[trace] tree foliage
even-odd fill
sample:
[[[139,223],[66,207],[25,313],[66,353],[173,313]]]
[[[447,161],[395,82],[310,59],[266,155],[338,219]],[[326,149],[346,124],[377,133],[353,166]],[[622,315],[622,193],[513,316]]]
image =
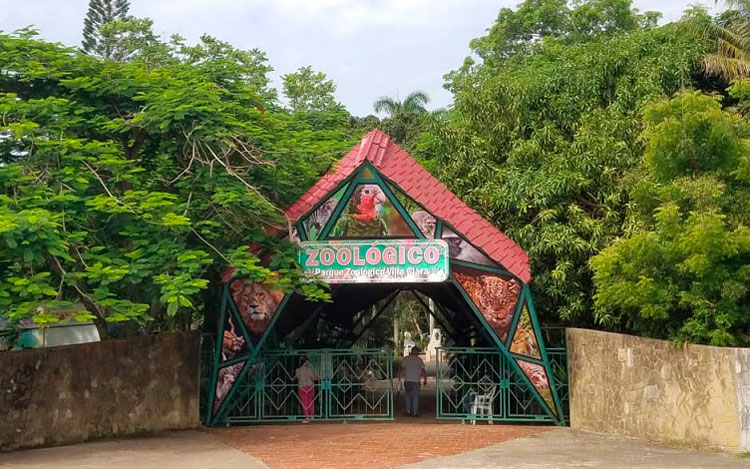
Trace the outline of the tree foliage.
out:
[[[750,302],[748,287],[750,283],[750,150],[747,139],[750,128],[738,115],[722,110],[718,99],[695,92],[687,92],[651,105],[645,110],[643,140],[645,144],[644,164],[628,175],[630,203],[627,224],[630,230],[593,258],[596,318],[606,325],[622,325],[639,334],[722,345],[734,345],[750,342],[750,317],[747,313]]]
[[[58,320],[59,310],[80,304],[78,314],[98,321],[134,321],[156,331],[190,326],[213,307],[212,288],[227,263],[254,279],[319,300],[328,298],[318,284],[306,284],[294,262],[294,247],[268,238],[286,224],[279,208],[291,202],[364,132],[378,125],[419,159],[460,197],[515,240],[530,254],[535,302],[546,322],[601,327],[652,336],[722,345],[750,343],[747,287],[750,277],[750,153],[749,149],[750,82],[746,81],[747,13],[745,2],[731,2],[731,9],[712,19],[702,8],[690,7],[681,20],[658,27],[659,13],[634,10],[629,0],[526,0],[515,9],[502,8],[487,34],[470,42],[472,56],[444,78],[455,102],[447,111],[427,112],[428,95],[417,91],[404,98],[381,97],[373,108],[386,116],[351,117],[334,98],[335,83],[309,66],[283,76],[284,108],[267,78],[272,69],[262,50],[241,50],[208,35],[191,45],[178,35],[166,41],[153,34],[150,19],[113,18],[96,27],[96,45],[107,53],[84,54],[35,39],[32,30],[0,37],[0,308],[12,320],[31,317],[41,324]],[[284,275],[276,275],[245,248],[249,242],[265,244],[277,253],[272,266]]]
[[[620,179],[643,158],[641,110],[645,104],[694,85],[699,78],[694,73],[707,46],[694,25],[710,22],[710,18],[700,10],[691,11],[684,20],[657,28],[635,11],[623,12],[619,26],[588,28],[585,35],[570,26],[571,11],[565,3],[527,1],[514,13],[502,12],[488,35],[472,43],[486,60],[449,75],[447,84],[454,90],[454,109],[423,134],[416,153],[459,196],[514,239],[529,253],[534,280],[532,285],[537,305],[547,320],[579,325],[593,325],[593,288],[590,259],[622,233],[628,194]],[[515,34],[512,42],[497,30],[507,31],[509,18],[533,18],[552,23],[547,29],[540,24],[532,35]],[[584,2],[574,12],[594,9],[593,17],[606,17],[610,3]]]
[[[661,15],[657,12],[640,13],[637,9],[632,8],[630,0],[591,0],[571,3],[565,0],[526,0],[514,9],[502,8],[487,35],[470,41],[471,50],[481,61],[478,65],[472,57],[468,57],[461,68],[446,75],[446,86],[452,89],[457,89],[463,77],[481,72],[494,72],[511,58],[516,57],[522,60],[535,53],[544,51],[550,40],[560,45],[571,45],[613,36],[623,33],[650,29],[655,27]]]
[[[410,93],[402,101],[397,97],[382,96],[375,101],[373,108],[376,113],[385,113],[388,117],[392,118],[400,114],[422,114],[427,112],[426,107],[430,100],[429,96],[424,91],[415,91]]]
[[[260,51],[241,51],[206,35],[198,45],[188,46],[179,38],[159,44],[160,58],[137,53],[130,62],[104,60],[35,39],[33,30],[0,36],[0,113],[2,120],[0,147],[0,310],[14,322],[29,317],[42,324],[57,321],[57,308],[80,304],[102,326],[107,322],[130,321],[154,331],[189,327],[215,308],[212,288],[229,264],[260,280],[322,300],[327,296],[313,284],[307,285],[297,273],[293,250],[277,245],[274,267],[285,275],[275,275],[244,250],[249,242],[269,244],[269,235],[288,226],[279,207],[289,204],[356,140],[345,117],[300,119],[282,109],[273,99],[266,73],[271,69]]]
[[[429,95],[422,91],[417,90],[410,93],[402,100],[398,97],[382,96],[373,103],[373,110],[377,113],[384,113],[385,117],[380,123],[383,130],[390,135],[393,140],[402,145],[408,150],[412,149],[414,141],[418,136],[426,122],[430,119],[430,115],[426,108],[430,100]]]
[[[107,40],[108,35],[102,29],[110,23],[117,22],[122,22],[128,19],[128,15],[130,4],[128,0],[90,0],[88,10],[84,20],[82,48],[85,53],[107,59],[113,59],[118,60],[116,46],[111,40]]]
[[[750,4],[745,0],[728,0],[724,2],[731,8],[724,12],[715,24],[710,25],[708,33],[716,38],[715,50],[706,54],[703,60],[703,67],[708,74],[717,75],[729,80],[733,80],[750,77]]]
[[[288,98],[290,107],[292,111],[315,112],[343,110],[343,108],[335,99],[334,94],[336,87],[333,81],[328,79],[325,73],[313,71],[311,66],[301,67],[295,72],[283,75],[282,79],[284,95]]]

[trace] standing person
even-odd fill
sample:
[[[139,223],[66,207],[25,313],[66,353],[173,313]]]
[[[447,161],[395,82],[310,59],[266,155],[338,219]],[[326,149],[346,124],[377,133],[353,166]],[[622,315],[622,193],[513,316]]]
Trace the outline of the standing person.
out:
[[[418,356],[419,348],[413,345],[408,356],[404,358],[398,373],[399,380],[404,379],[405,401],[405,406],[406,416],[419,417],[418,406],[420,387],[420,377],[424,385],[428,384],[424,361]]]
[[[309,365],[309,360],[305,355],[300,358],[300,366],[296,369],[295,374],[298,384],[298,392],[303,410],[304,418],[303,423],[307,423],[313,418],[314,412],[314,383],[320,379],[315,372]]]

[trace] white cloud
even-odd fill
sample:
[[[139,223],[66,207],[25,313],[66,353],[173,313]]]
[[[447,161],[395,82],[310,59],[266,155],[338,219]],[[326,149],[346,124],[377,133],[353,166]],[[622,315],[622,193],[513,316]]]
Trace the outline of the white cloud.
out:
[[[153,18],[156,32],[166,36],[178,33],[193,41],[205,32],[242,48],[259,48],[267,52],[276,78],[307,64],[328,74],[338,85],[337,97],[355,114],[365,115],[371,112],[372,102],[379,96],[399,92],[402,96],[416,89],[427,91],[432,97],[432,107],[441,107],[450,103],[451,95],[442,88],[442,75],[458,67],[469,52],[469,39],[480,36],[494,21],[500,8],[517,4],[519,0],[131,0],[131,14]],[[0,29],[8,31],[34,23],[41,31],[44,38],[72,45],[79,45],[83,17],[89,0],[0,0]],[[666,20],[677,19],[690,0],[636,0],[635,5],[642,10],[662,10]]]

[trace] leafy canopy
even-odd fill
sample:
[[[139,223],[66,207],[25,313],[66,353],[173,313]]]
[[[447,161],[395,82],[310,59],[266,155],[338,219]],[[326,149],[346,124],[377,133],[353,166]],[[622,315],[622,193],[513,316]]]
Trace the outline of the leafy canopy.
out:
[[[319,113],[298,118],[282,109],[274,100],[275,92],[268,87],[269,65],[260,50],[242,51],[206,35],[192,47],[177,36],[168,44],[149,34],[160,55],[149,54],[137,44],[128,62],[104,60],[35,39],[35,32],[27,30],[0,36],[0,113],[2,117],[0,147],[0,312],[13,322],[29,317],[42,325],[61,319],[60,310],[73,308],[102,326],[107,322],[131,321],[153,331],[186,328],[213,314],[216,302],[209,284],[217,284],[225,266],[232,265],[258,280],[317,299],[328,298],[319,285],[306,283],[300,276],[291,249],[271,244],[268,236],[288,226],[280,209],[296,197],[355,141],[346,116]],[[275,275],[245,250],[249,242],[265,244],[277,252],[272,265],[284,275]]]
[[[312,111],[331,111],[342,110],[343,108],[335,99],[334,94],[336,87],[333,81],[327,79],[326,75],[322,72],[314,72],[310,66],[301,67],[295,72],[283,75],[283,89],[284,95],[289,99],[289,106],[294,112],[303,111],[307,112]]]
[[[747,314],[750,298],[747,285],[750,280],[750,187],[749,126],[738,115],[722,110],[718,99],[695,92],[687,92],[651,105],[645,110],[643,139],[646,145],[644,164],[629,175],[631,208],[628,233],[593,258],[596,318],[604,324],[614,325],[624,324],[638,334],[722,345],[735,345],[749,342],[750,318]]]
[[[592,326],[593,288],[589,259],[621,233],[627,193],[620,183],[622,176],[640,161],[643,149],[640,139],[642,105],[693,84],[691,75],[706,45],[693,32],[692,23],[708,21],[707,15],[699,12],[685,20],[658,28],[644,27],[615,34],[604,33],[584,41],[568,44],[565,36],[530,44],[534,53],[524,52],[499,65],[494,59],[463,72],[460,80],[453,82],[455,103],[452,111],[424,134],[416,152],[456,194],[514,239],[529,253],[534,280],[532,285],[539,309],[549,320]],[[537,2],[526,2],[522,8],[529,14],[531,8],[541,8]],[[482,40],[492,40],[492,33]]]

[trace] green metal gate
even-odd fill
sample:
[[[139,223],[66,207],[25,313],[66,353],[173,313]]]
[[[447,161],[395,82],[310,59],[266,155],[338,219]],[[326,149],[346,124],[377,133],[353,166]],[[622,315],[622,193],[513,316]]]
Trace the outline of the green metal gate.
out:
[[[241,381],[234,384],[237,388],[223,423],[242,423],[304,420],[295,374],[301,357],[307,357],[310,366],[321,379],[314,384],[314,420],[392,420],[394,416],[393,373],[393,352],[389,349],[353,349],[349,350],[331,349],[312,349],[308,350],[281,350],[264,352],[254,362],[250,371],[244,375]]]
[[[466,348],[455,347],[438,349],[436,368],[436,419],[472,420],[555,422],[553,418],[544,409],[537,398],[524,382],[518,371],[509,362],[505,355],[499,350],[491,348]],[[567,363],[565,350],[549,349],[548,354],[555,357],[560,362],[552,379],[552,386],[567,401]],[[478,415],[472,413],[474,401],[480,396],[490,396],[489,413]],[[566,401],[563,407],[567,412]]]

